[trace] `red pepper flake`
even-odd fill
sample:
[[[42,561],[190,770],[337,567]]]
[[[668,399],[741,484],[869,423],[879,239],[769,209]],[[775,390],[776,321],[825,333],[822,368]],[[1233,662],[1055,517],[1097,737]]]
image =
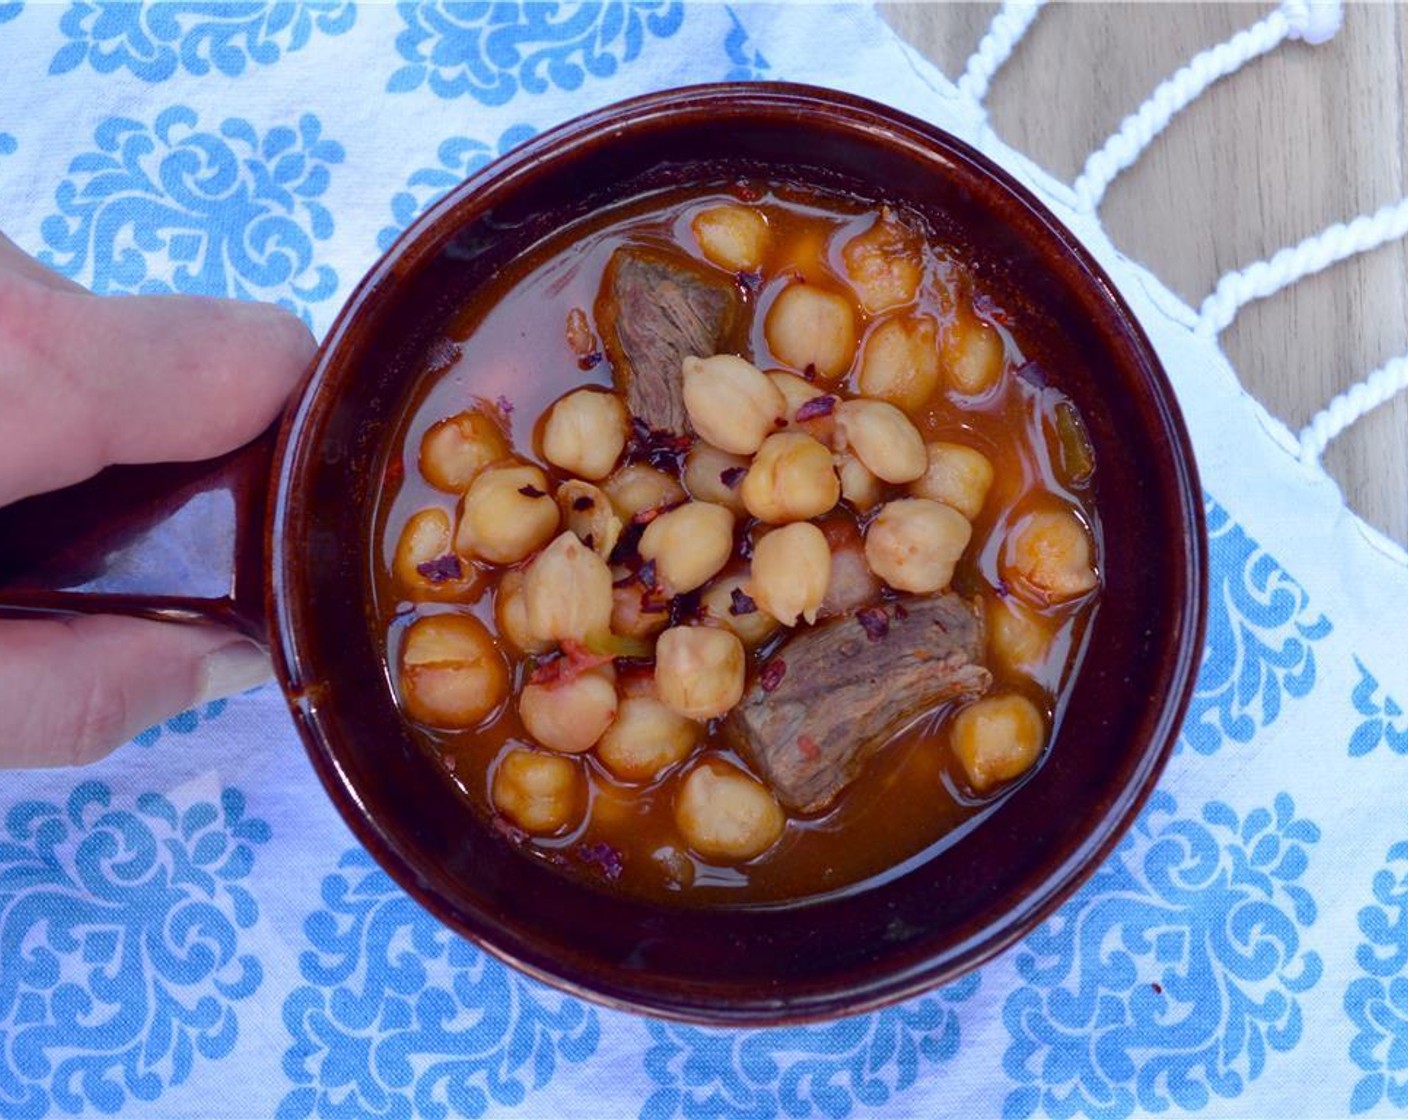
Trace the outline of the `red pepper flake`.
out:
[[[455,554],[449,553],[416,566],[417,573],[432,583],[440,583],[463,578],[463,567],[459,557]]]
[[[736,180],[733,189],[735,196],[744,202],[754,202],[762,197],[762,192],[758,186],[746,180]]]
[[[573,511],[582,512],[592,509],[596,503],[590,495],[581,495],[574,500],[572,505]]]
[[[856,616],[858,621],[866,632],[868,639],[873,642],[880,641],[888,634],[890,626],[889,617],[883,607],[873,606],[858,611]]]
[[[896,603],[894,608],[897,620],[903,620],[909,618],[909,611],[900,603]]]
[[[632,461],[645,461],[659,469],[669,472],[679,470],[681,459],[691,446],[691,437],[663,429],[653,429],[637,416],[632,421],[632,445],[628,458]]]
[[[506,417],[511,416],[514,410],[514,405],[507,397],[501,394],[496,399],[495,404],[499,411]]]
[[[390,462],[387,467],[384,476],[387,483],[393,484],[398,483],[404,478],[405,470],[404,463],[399,458]]]
[[[787,670],[786,662],[780,658],[773,658],[764,664],[760,672],[759,683],[764,693],[771,693],[781,684]]]
[[[581,643],[571,639],[561,641],[562,655],[537,664],[529,676],[529,683],[546,687],[550,689],[573,682],[584,673],[594,668],[610,663],[614,659],[611,655],[594,653]]]
[[[739,588],[732,588],[731,593],[731,603],[729,607],[729,613],[736,617],[755,613],[757,609],[756,602]]]
[[[519,487],[518,492],[525,496],[533,499],[547,497],[546,492],[530,484]]]
[[[799,423],[832,415],[837,403],[837,399],[834,395],[828,394],[808,400],[797,409],[795,417]]]
[[[736,488],[747,474],[748,467],[731,467],[725,469],[720,472],[720,479],[723,484],[731,489]]]
[[[814,739],[807,735],[800,735],[797,740],[797,748],[802,757],[809,762],[814,762],[819,760],[821,756],[821,749]]]
[[[581,843],[574,849],[577,858],[600,874],[605,879],[613,882],[619,880],[624,871],[624,855],[616,848],[605,841],[595,843]]]
[[[1162,995],[1164,990],[1161,984],[1157,982],[1151,982],[1151,987],[1155,994]]]
[[[583,371],[589,371],[595,368],[603,359],[603,354],[599,351],[593,351],[585,355],[580,356],[577,361],[578,368]]]
[[[566,336],[567,342],[574,355],[581,359],[596,349],[595,339],[585,311],[579,307],[574,307],[568,313],[566,319]]]

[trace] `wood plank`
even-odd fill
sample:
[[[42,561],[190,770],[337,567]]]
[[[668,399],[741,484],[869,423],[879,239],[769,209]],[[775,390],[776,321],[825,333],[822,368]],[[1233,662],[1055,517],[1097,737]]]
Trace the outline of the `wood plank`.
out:
[[[1408,192],[1404,161],[1408,138],[1404,75],[1408,72],[1408,20],[1398,5],[1350,5],[1337,38],[1319,47],[1289,43],[1231,76],[1180,115],[1138,163],[1112,184],[1101,210],[1113,240],[1196,306],[1226,270],[1244,266],[1329,225],[1396,200]],[[1074,179],[1088,154],[1166,77],[1198,50],[1228,37],[1270,9],[1266,4],[1050,4],[994,83],[987,103],[996,132],[1062,178]],[[1342,265],[1244,310],[1221,340],[1249,391],[1296,430],[1335,394],[1408,347],[1408,246],[1399,243]],[[1401,398],[1352,427],[1330,448],[1325,461],[1353,509],[1402,544],[1408,541],[1408,398]],[[898,32],[951,76],[958,75],[996,8],[993,4],[883,3],[880,11]]]

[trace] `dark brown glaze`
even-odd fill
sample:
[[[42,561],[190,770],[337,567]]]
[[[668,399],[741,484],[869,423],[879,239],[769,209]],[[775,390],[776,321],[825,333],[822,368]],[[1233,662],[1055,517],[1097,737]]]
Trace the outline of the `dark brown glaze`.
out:
[[[277,428],[272,428],[253,442],[220,458],[200,462],[111,467],[83,483],[20,501],[0,510],[0,615],[95,613],[132,615],[170,621],[219,623],[263,642],[268,641],[263,582],[262,536],[269,476]]]
[[[1028,193],[982,157],[935,128],[857,98],[800,87],[753,84],[671,91],[612,107],[540,136],[464,184],[421,218],[355,291],[323,346],[310,383],[284,431],[269,531],[270,595],[279,668],[316,770],[360,840],[411,894],[451,927],[540,978],[608,1004],[714,1023],[774,1023],[863,1011],[925,990],[977,965],[1027,932],[1084,881],[1132,822],[1172,748],[1202,650],[1206,550],[1195,466],[1173,394],[1144,335],[1098,265]],[[934,857],[899,866],[865,890],[791,905],[673,908],[596,888],[528,858],[471,816],[396,711],[367,609],[369,570],[363,526],[385,463],[385,434],[458,306],[550,232],[632,193],[730,174],[766,176],[771,170],[839,189],[880,192],[927,215],[1024,323],[1034,358],[1076,371],[1063,385],[1086,420],[1100,475],[1105,591],[1069,701],[1057,714],[1055,743],[1044,768]]]
[[[437,917],[506,961],[575,993],[620,1007],[715,1024],[760,1025],[864,1011],[920,993],[983,963],[1047,917],[1107,856],[1141,808],[1174,744],[1201,655],[1206,595],[1206,545],[1196,467],[1172,391],[1145,336],[1099,266],[1031,195],[983,157],[936,128],[858,98],[804,87],[758,83],[669,91],[617,105],[541,135],[464,183],[423,216],[361,282],[331,329],[280,434],[265,537],[268,611],[279,673],[315,770],[353,831],[394,878]],[[396,711],[371,621],[365,516],[380,487],[387,431],[451,318],[475,287],[525,254],[541,237],[626,194],[729,173],[764,175],[779,171],[840,189],[881,192],[930,216],[1023,321],[1034,358],[1059,354],[1074,374],[1062,384],[1084,416],[1099,470],[1104,593],[1046,765],[934,857],[902,865],[864,890],[790,905],[672,908],[597,889],[528,858],[470,815]],[[127,469],[55,497],[17,504],[0,526],[6,609],[126,610],[165,618],[217,617],[250,630],[248,553],[237,530],[231,578],[208,580],[229,547],[193,552],[197,591],[107,574],[90,560],[108,539],[140,552],[139,542],[200,494],[251,494],[249,486],[215,481],[239,456],[211,467]],[[109,485],[128,495],[131,512],[94,533],[91,515],[109,507]]]

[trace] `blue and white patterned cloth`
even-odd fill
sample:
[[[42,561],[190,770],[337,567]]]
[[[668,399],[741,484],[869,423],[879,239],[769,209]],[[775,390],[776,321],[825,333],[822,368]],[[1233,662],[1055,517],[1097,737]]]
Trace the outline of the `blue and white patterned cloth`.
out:
[[[1296,462],[1294,438],[1243,392],[1216,344],[1194,333],[1192,310],[1113,248],[1095,219],[1074,210],[1070,190],[1003,145],[954,86],[893,36],[869,6],[841,10],[627,0],[543,7],[508,2],[378,6],[353,2],[0,3],[0,227],[55,268],[103,293],[179,291],[279,301],[324,331],[351,287],[398,231],[462,176],[544,127],[633,93],[697,81],[774,77],[838,86],[901,106],[978,144],[1031,185],[1101,258],[1148,328],[1183,398],[1202,466],[1212,549],[1211,618],[1203,670],[1178,753],[1142,819],[1099,873],[1055,918],[975,976],[891,1010],[813,1027],[721,1033],[602,1011],[522,977],[440,928],[368,860],[323,796],[273,686],[173,718],[88,771],[4,776],[0,784],[0,1118],[120,1112],[150,1117],[553,1117],[732,1120],[784,1117],[1121,1117],[1163,1111],[1270,1117],[1408,1110],[1408,664],[1403,637],[1408,570],[1403,553],[1357,522],[1323,472]]]

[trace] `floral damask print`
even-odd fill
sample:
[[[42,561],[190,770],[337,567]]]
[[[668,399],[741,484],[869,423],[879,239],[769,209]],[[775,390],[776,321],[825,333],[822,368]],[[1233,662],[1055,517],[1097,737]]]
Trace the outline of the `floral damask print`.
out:
[[[1117,1120],[1138,1112],[1202,1109],[1214,1095],[1233,1099],[1265,1072],[1269,1052],[1289,1051],[1302,1032],[1301,996],[1321,978],[1321,958],[1300,943],[1317,912],[1313,899],[1297,882],[1308,866],[1307,847],[1319,841],[1319,827],[1296,816],[1292,798],[1279,793],[1271,809],[1257,808],[1240,817],[1224,803],[1209,802],[1199,817],[1179,815],[1173,797],[1159,790],[1114,855],[1060,911],[1024,941],[1014,960],[1022,984],[1007,997],[1002,1015],[1012,1037],[1002,1065],[1016,1084],[1003,1105],[1005,1117],[1051,1116]]]
[[[141,746],[148,747],[153,745],[165,734],[171,733],[181,735],[191,734],[202,724],[213,719],[225,710],[229,702],[224,699],[219,699],[202,706],[185,711],[172,718],[145,730],[134,737],[133,741]]]
[[[63,805],[29,799],[9,808],[0,837],[0,933],[5,949],[0,964],[0,1116],[41,1118],[56,1109],[70,1114],[89,1107],[108,1113],[157,1099],[166,1088],[185,1082],[199,1062],[220,1059],[233,1050],[239,1027],[235,1005],[255,993],[262,980],[261,964],[241,943],[258,916],[256,901],[240,883],[253,869],[254,849],[271,836],[266,822],[245,815],[245,798],[237,789],[225,789],[217,803],[198,802],[180,810],[163,794],[147,793],[129,803],[100,782],[84,781]]]
[[[1227,741],[1248,743],[1259,729],[1276,722],[1285,697],[1304,697],[1316,682],[1315,644],[1332,630],[1328,618],[1310,610],[1308,593],[1209,496],[1205,508],[1209,539],[1209,606],[1203,663],[1179,742],[1202,754],[1214,753]]]
[[[1408,959],[1408,841],[1399,841],[1389,849],[1384,866],[1373,875],[1372,891],[1375,904],[1362,908],[1358,915],[1358,925],[1364,939],[1356,949],[1355,960],[1363,974],[1349,984],[1344,997],[1344,1009],[1357,1030],[1349,1048],[1350,1059],[1364,1072],[1352,1091],[1349,1108],[1356,1113],[1371,1109],[1385,1099],[1397,1109],[1408,1107],[1408,978],[1403,975]]]
[[[727,11],[731,24],[724,41],[725,52],[731,65],[725,76],[726,81],[742,81],[760,79],[770,66],[765,57],[751,44],[748,33],[730,6]]]
[[[0,2],[0,23],[4,23],[17,17],[23,9],[24,5],[23,0],[9,0],[9,2]]]
[[[1359,757],[1371,752],[1383,742],[1396,754],[1408,754],[1408,715],[1392,695],[1380,695],[1380,685],[1377,679],[1356,656],[1354,662],[1361,676],[1352,693],[1351,701],[1356,712],[1365,718],[1357,725],[1350,738],[1348,752],[1351,757]]]
[[[405,28],[396,38],[396,48],[406,63],[389,78],[387,92],[406,92],[426,86],[441,99],[469,95],[485,105],[503,105],[519,91],[538,95],[553,87],[569,91],[580,88],[588,77],[607,78],[640,55],[649,37],[668,38],[677,32],[685,16],[681,0],[603,0],[599,2],[458,2],[454,0],[433,0],[398,4]]]
[[[140,79],[156,83],[170,78],[179,69],[196,76],[215,71],[230,77],[241,75],[250,64],[267,65],[307,45],[315,29],[327,35],[339,35],[351,28],[356,19],[356,6],[348,0],[215,0],[76,0],[60,21],[60,30],[70,41],[57,52],[48,69],[57,76],[88,62],[101,75],[125,68]]]
[[[282,1064],[293,1085],[277,1111],[281,1120],[314,1116],[327,1120],[355,1116],[481,1117],[489,1108],[516,1106],[551,1080],[559,1061],[582,1062],[596,1051],[600,1030],[597,1013],[577,1000],[557,994],[505,967],[443,927],[398,888],[360,848],[347,852],[321,885],[324,908],[311,914],[304,926],[310,947],[299,956],[303,984],[285,999],[282,1018],[293,1039]]]
[[[728,1031],[657,1022],[647,1023],[653,1042],[645,1057],[646,1072],[657,1086],[641,1109],[640,1120],[666,1120],[673,1117],[716,1120],[772,1120],[777,1117],[821,1116],[835,1120],[848,1116],[855,1105],[879,1107],[915,1084],[923,1069],[950,1061],[960,1049],[960,1023],[957,1005],[973,997],[981,978],[974,974],[929,996],[883,1011],[814,1026]]]
[[[505,129],[494,146],[463,136],[447,138],[438,149],[439,166],[422,168],[410,174],[405,189],[396,193],[391,200],[392,222],[378,233],[377,246],[384,252],[412,222],[453,186],[534,135],[534,129],[525,123]]]
[[[310,305],[330,298],[338,285],[333,268],[315,262],[315,243],[331,238],[334,219],[317,200],[327,190],[331,167],[344,161],[343,147],[323,137],[317,116],[305,114],[294,127],[277,126],[260,135],[246,119],[225,119],[218,132],[199,130],[197,112],[182,105],[162,111],[152,127],[124,117],[107,118],[95,131],[96,148],[76,157],[56,192],[57,213],[45,218],[40,231],[47,247],[39,258],[72,278],[85,279],[96,292],[187,293],[273,300],[311,321]]]

